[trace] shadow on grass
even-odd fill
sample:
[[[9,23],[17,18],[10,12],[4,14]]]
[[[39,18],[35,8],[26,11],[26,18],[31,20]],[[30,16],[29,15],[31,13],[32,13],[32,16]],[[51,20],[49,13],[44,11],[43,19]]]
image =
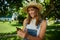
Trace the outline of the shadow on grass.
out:
[[[12,33],[0,33],[0,40],[22,40],[22,38],[18,37],[16,31]]]
[[[48,26],[47,29],[60,29],[60,25],[58,26]]]
[[[22,38],[21,38],[16,35],[16,31],[12,33],[0,33],[0,39],[3,40],[22,40]],[[48,40],[46,39],[51,40],[60,40],[60,31],[54,30],[56,31],[47,31],[46,34],[47,34],[45,38],[45,40]],[[7,35],[7,36],[6,37],[6,35]],[[9,35],[9,36],[8,37],[8,35]],[[10,35],[11,35],[11,36],[10,37]]]
[[[45,39],[48,40],[60,40],[60,25],[52,25],[54,26],[50,25],[52,26],[47,26],[47,30],[49,31],[46,31],[46,35]]]
[[[60,31],[54,30],[56,31],[50,31],[46,32],[47,36],[46,34],[46,39],[51,40],[60,40]]]
[[[0,39],[3,40],[23,40],[21,39],[23,38],[17,37],[16,33],[17,35],[16,31],[12,33],[0,33]],[[51,40],[60,40],[60,31],[54,30],[56,31],[47,31],[46,34],[45,40],[48,40],[46,39]],[[7,35],[7,36],[6,37],[6,35]]]
[[[18,24],[10,24],[13,26],[22,26],[21,22],[20,24],[16,23]]]
[[[55,24],[60,24],[60,22],[55,22]]]

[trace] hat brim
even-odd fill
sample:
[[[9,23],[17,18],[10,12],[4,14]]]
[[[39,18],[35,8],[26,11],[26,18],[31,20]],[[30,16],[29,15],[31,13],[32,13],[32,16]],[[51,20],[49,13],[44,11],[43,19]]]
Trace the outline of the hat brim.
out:
[[[40,12],[41,12],[43,8],[41,4],[34,5],[30,4],[32,5],[29,5],[25,7],[23,7],[23,10],[26,14],[27,12],[28,14],[27,9],[29,6],[34,6],[38,8]]]

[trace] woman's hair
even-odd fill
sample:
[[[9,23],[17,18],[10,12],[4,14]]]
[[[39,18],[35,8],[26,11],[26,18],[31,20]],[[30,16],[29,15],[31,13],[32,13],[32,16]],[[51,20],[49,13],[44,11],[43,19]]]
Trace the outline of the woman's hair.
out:
[[[42,18],[41,12],[39,12],[39,9],[37,7],[33,6],[29,6],[27,9],[27,13],[28,11],[28,8],[33,8],[37,10],[38,10],[38,16],[36,18],[36,24],[35,22],[36,26],[42,21],[40,21]],[[28,23],[29,25],[32,18],[29,13],[28,14],[27,21],[27,25]]]

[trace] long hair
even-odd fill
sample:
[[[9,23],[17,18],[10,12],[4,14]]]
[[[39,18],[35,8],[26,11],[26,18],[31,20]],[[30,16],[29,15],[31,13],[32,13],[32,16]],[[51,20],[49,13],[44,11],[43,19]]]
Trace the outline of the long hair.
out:
[[[41,12],[39,12],[39,9],[36,7],[35,6],[30,6],[30,7],[28,7],[27,9],[31,7],[38,10],[38,16],[36,17],[36,22],[35,25],[37,26],[41,22],[41,19],[42,19],[42,15],[41,15]],[[27,24],[30,24],[30,22],[32,18],[29,13],[28,13],[28,17],[27,17]],[[28,11],[27,12],[28,12]]]

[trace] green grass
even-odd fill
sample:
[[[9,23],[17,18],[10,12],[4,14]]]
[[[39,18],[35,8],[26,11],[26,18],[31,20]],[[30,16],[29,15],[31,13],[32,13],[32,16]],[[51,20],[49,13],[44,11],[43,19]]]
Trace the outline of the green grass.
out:
[[[16,36],[9,36],[7,35],[12,35],[16,34],[16,27],[22,28],[22,24],[18,24],[16,21],[10,22],[12,23],[6,22],[4,22],[0,21],[0,40],[21,40],[23,39],[19,37],[15,35]],[[5,36],[6,36],[6,37],[5,38]]]
[[[46,38],[45,36],[46,40],[60,40],[60,23],[55,23],[51,25],[49,25],[47,26],[47,30],[48,30],[50,31],[46,31]],[[52,30],[50,29],[54,29],[54,31]]]
[[[0,22],[0,33],[10,33],[16,31],[16,27],[22,27],[15,24],[17,23],[15,21],[11,23],[7,22],[2,23],[4,22]]]
[[[16,34],[16,27],[18,27],[22,28],[22,24],[19,24],[15,21],[14,21],[10,23],[8,22],[0,22],[0,37],[1,35],[4,36],[5,35]],[[60,40],[59,35],[60,37],[60,31],[57,30],[58,29],[60,29],[60,23],[56,23],[58,24],[53,24],[47,27],[47,29],[50,31],[46,31],[46,33],[45,40]],[[10,37],[8,37],[0,38],[2,40],[22,40],[22,38],[17,38],[17,36],[12,37],[14,36]],[[56,30],[52,31],[49,29],[57,29]]]

